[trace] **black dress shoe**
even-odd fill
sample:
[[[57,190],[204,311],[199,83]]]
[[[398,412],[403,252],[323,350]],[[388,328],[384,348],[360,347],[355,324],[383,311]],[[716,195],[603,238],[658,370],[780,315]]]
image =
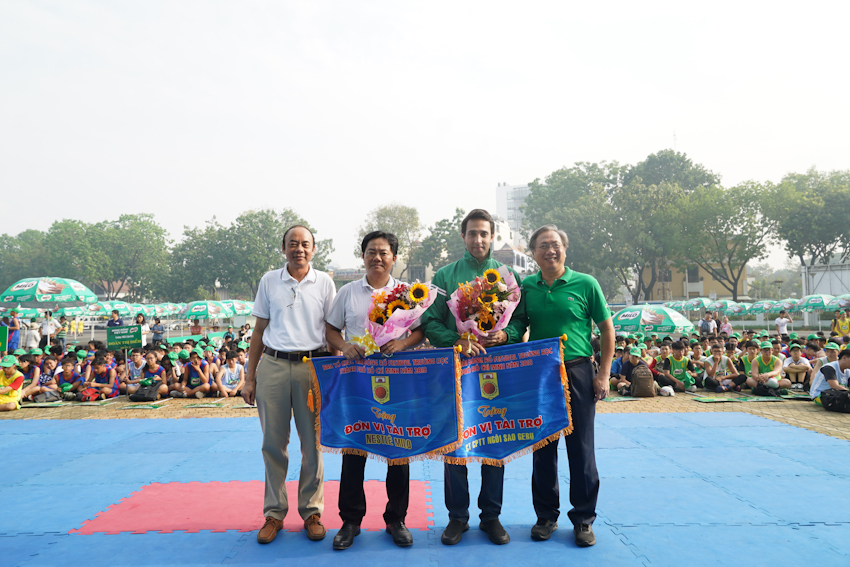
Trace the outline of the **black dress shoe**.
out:
[[[333,549],[338,550],[348,549],[353,543],[355,536],[359,535],[360,531],[360,526],[345,522],[334,538],[333,543]]]
[[[584,547],[595,546],[596,540],[591,524],[580,524],[575,526],[574,525],[575,542],[577,546]]]
[[[510,542],[510,537],[500,522],[498,518],[497,518],[479,523],[479,528],[487,534],[491,542],[498,545],[506,544]]]
[[[531,528],[531,536],[533,540],[542,541],[550,539],[551,534],[558,529],[558,523],[550,520],[538,519],[537,523]]]
[[[469,530],[469,524],[456,519],[452,519],[444,530],[441,537],[441,542],[446,545],[454,545],[460,542],[462,538],[462,534]]]
[[[412,534],[405,526],[404,522],[398,521],[386,525],[386,532],[392,535],[393,541],[397,546],[404,547],[411,546],[413,542]]]

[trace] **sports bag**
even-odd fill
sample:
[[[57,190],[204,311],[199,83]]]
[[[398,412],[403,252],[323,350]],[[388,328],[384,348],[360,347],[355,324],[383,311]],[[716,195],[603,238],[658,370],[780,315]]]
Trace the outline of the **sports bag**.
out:
[[[850,413],[850,392],[832,389],[831,388],[821,392],[820,396],[821,405],[828,411],[844,413]]]
[[[656,384],[653,377],[652,372],[645,364],[640,364],[632,370],[631,378],[630,395],[633,397],[656,397]]]
[[[101,393],[100,389],[92,388],[87,388],[82,391],[77,393],[76,397],[76,401],[95,401],[99,400]]]
[[[129,396],[129,400],[135,402],[143,402],[156,401],[158,394],[158,389],[162,382],[158,380],[150,384],[146,384],[142,383],[136,392]]]
[[[53,390],[49,390],[49,391],[35,395],[33,398],[34,402],[41,403],[47,403],[51,402],[60,401],[64,399],[58,392]]]

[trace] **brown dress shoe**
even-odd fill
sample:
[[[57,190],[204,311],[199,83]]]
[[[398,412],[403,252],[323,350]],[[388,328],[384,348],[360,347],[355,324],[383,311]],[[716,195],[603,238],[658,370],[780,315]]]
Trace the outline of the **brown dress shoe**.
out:
[[[326,529],[321,522],[319,514],[314,514],[305,520],[304,525],[309,539],[313,541],[318,541],[323,539],[326,534]]]
[[[282,521],[270,516],[265,519],[264,524],[257,534],[257,539],[259,543],[263,544],[272,542],[275,538],[278,531],[282,529]]]

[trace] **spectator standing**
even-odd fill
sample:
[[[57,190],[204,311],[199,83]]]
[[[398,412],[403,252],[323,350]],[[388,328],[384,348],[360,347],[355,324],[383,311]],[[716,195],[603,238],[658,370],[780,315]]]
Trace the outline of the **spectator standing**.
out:
[[[717,330],[717,326],[716,321],[714,321],[710,312],[707,312],[704,317],[700,322],[700,334],[703,336],[715,334]]]
[[[164,326],[163,326],[159,317],[154,317],[154,324],[149,328],[152,333],[152,342],[153,346],[159,346],[163,341],[163,334],[165,330]]]
[[[125,325],[122,319],[121,319],[117,310],[113,310],[110,316],[110,320],[107,323],[107,327],[120,327]]]
[[[793,323],[793,319],[783,309],[775,320],[774,322],[775,324],[776,333],[781,337],[788,334],[787,328],[789,323]]]
[[[61,326],[57,320],[53,319],[51,311],[47,311],[44,318],[41,323],[39,328],[40,338],[38,347],[44,349],[50,347],[50,339],[57,333]]]

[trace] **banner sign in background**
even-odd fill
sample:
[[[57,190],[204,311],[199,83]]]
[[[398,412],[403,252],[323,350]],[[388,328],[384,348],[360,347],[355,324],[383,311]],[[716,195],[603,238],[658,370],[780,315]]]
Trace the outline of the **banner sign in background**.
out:
[[[320,445],[326,449],[375,456],[395,465],[428,455],[439,455],[458,447],[463,416],[459,415],[459,385],[456,372],[456,354],[451,348],[396,353],[391,357],[376,355],[364,359],[348,360],[343,357],[330,357],[311,359],[317,382],[313,387],[319,391]]]
[[[562,361],[559,338],[488,348],[487,355],[461,359],[461,373],[463,420],[462,445],[454,452],[446,455],[446,462],[461,464],[471,460],[497,465],[531,451],[571,432],[570,414],[566,376],[562,374]]]
[[[142,344],[141,325],[133,325],[121,327],[107,327],[107,350],[120,350],[136,348],[141,348]]]

